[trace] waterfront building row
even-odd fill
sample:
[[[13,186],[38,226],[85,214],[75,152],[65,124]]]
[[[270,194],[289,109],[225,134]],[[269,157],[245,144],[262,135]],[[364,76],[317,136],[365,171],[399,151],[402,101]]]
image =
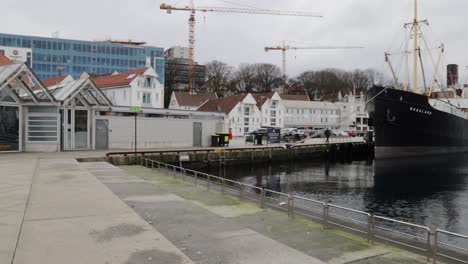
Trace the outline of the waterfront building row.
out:
[[[0,53],[0,152],[23,151],[32,151],[51,152],[67,150],[104,149],[134,149],[136,144],[139,149],[170,147],[210,146],[210,134],[224,130],[224,115],[219,113],[207,113],[157,108],[145,102],[145,94],[141,95],[141,107],[135,112],[127,106],[139,103],[133,100],[131,94],[138,94],[140,89],[157,93],[159,88],[154,70],[150,67],[135,71],[112,75],[106,79],[93,78],[86,74],[76,79],[71,76],[62,76],[41,80],[26,63],[14,63]],[[127,101],[117,101],[117,98],[108,98],[110,91],[126,91],[130,92]],[[135,125],[137,130],[135,139]]]

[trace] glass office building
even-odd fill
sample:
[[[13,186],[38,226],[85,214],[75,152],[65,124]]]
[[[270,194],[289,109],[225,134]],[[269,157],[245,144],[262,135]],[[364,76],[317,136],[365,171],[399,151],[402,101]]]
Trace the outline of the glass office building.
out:
[[[63,75],[71,75],[77,79],[83,72],[100,75],[109,74],[115,71],[121,72],[139,68],[152,66],[158,74],[160,83],[164,85],[164,73],[165,69],[164,56],[164,49],[161,48],[143,45],[145,43],[129,42],[122,42],[118,43],[109,41],[97,42],[99,41],[87,41],[40,37],[26,36],[7,34],[0,33],[0,52],[15,61],[27,62],[41,79],[44,79],[57,76],[60,70]]]

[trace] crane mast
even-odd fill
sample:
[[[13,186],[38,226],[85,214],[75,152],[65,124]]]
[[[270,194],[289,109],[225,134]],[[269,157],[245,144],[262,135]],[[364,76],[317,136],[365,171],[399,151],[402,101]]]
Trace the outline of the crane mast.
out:
[[[295,47],[284,44],[286,43],[283,41],[282,45],[279,46],[265,47],[265,51],[267,52],[271,50],[281,50],[282,52],[282,72],[283,80],[282,85],[280,89],[280,94],[283,94],[286,87],[286,51],[289,50],[293,50],[320,49],[360,49],[364,47],[358,46],[315,46]]]
[[[168,14],[173,12],[171,11],[186,11],[190,12],[189,23],[189,70],[188,68],[189,76],[189,89],[190,93],[193,93],[194,85],[194,77],[195,69],[194,65],[195,51],[195,24],[196,20],[195,17],[196,12],[211,12],[230,13],[251,14],[268,15],[287,16],[310,17],[322,17],[320,14],[308,12],[285,11],[281,10],[260,9],[250,8],[239,8],[217,7],[194,7],[194,1],[190,0],[189,6],[179,7],[170,5],[163,3],[159,6],[161,10],[166,10]],[[285,68],[285,61],[283,65]]]

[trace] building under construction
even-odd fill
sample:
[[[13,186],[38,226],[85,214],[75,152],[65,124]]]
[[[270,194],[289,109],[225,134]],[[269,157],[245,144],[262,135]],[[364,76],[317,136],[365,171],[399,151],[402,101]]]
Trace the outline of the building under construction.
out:
[[[182,47],[172,47],[165,51],[165,72],[166,88],[177,90],[184,90],[189,88],[189,67],[188,48]],[[205,81],[206,71],[205,65],[200,65],[194,61],[194,89],[196,90],[204,85]]]

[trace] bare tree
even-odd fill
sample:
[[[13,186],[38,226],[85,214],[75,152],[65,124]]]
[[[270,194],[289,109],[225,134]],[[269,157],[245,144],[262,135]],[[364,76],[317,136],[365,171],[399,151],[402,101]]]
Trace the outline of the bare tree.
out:
[[[216,60],[211,62],[206,65],[206,88],[208,92],[212,92],[216,93],[219,97],[223,97],[228,89],[230,79],[232,71],[232,67],[222,62]]]
[[[280,68],[276,65],[263,63],[259,63],[254,65],[255,69],[255,81],[257,85],[257,90],[260,92],[270,92],[277,86],[281,85],[282,80],[282,76]]]
[[[238,92],[243,92],[248,93],[253,92],[256,88],[256,82],[255,78],[256,76],[256,70],[254,65],[250,64],[241,64],[237,70],[234,74],[232,82],[233,84],[233,88]]]

